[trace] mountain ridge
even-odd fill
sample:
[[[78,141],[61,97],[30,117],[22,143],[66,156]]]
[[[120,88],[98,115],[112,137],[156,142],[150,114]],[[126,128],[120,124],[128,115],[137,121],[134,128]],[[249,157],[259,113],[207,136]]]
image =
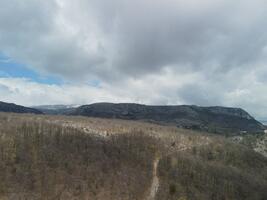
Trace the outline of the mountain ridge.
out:
[[[171,125],[182,128],[198,130],[213,133],[235,135],[247,133],[256,133],[265,131],[265,126],[255,119],[247,112],[241,108],[214,106],[205,107],[193,105],[148,105],[133,103],[108,103],[106,102],[89,104],[80,106],[60,105],[56,105],[36,106],[31,108],[2,102],[0,105],[0,111],[6,112],[29,113],[41,114],[60,115],[68,115],[104,118],[114,118],[128,120],[135,120],[155,123],[163,125]]]
[[[43,114],[43,112],[37,109],[32,108],[19,105],[12,103],[8,103],[0,101],[0,112],[5,112],[22,113],[28,113],[39,114]]]
[[[219,106],[204,107],[193,105],[175,105],[167,106],[147,105],[132,103],[96,103],[80,106],[68,114],[72,115],[80,115],[89,117],[112,118],[148,121],[163,124],[169,124],[184,128],[201,130],[211,132],[220,133],[261,132],[264,130],[264,126],[256,120],[246,111],[240,108],[223,107]]]

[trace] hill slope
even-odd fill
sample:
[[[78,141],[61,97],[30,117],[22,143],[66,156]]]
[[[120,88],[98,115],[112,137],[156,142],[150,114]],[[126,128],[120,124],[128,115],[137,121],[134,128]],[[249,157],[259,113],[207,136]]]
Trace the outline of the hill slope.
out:
[[[27,113],[42,114],[42,112],[36,109],[22,106],[11,103],[1,102],[0,100],[0,112],[5,112],[22,113]]]
[[[239,108],[215,107],[204,107],[184,105],[180,106],[151,106],[136,104],[131,104],[125,103],[121,104],[103,103],[95,103],[97,104],[86,105],[79,107],[69,114],[75,115],[79,115],[92,117],[111,118],[125,119],[136,120],[140,120],[173,125],[185,128],[201,130],[210,132],[227,134],[228,133],[240,133],[241,131],[252,132],[262,132],[264,128],[262,124],[256,120],[245,111]]]
[[[239,200],[260,200],[267,199],[267,159],[259,154],[243,146],[229,142],[220,136],[170,127],[132,121],[101,119],[67,116],[55,116],[41,115],[37,117],[32,115],[4,114],[0,113],[0,199],[19,199],[24,200],[51,199],[66,200],[79,199],[116,200],[120,199],[127,200],[212,200],[216,199]]]

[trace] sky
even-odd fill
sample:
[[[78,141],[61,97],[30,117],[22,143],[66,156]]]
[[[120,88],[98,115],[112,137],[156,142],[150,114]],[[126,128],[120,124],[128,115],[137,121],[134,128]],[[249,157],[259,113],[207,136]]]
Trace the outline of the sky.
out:
[[[1,0],[0,15],[0,101],[11,102],[27,106],[55,104],[87,104],[97,102],[131,102],[156,105],[168,105],[193,104],[203,106],[219,106],[240,107],[245,109],[257,118],[267,118],[267,5],[265,0],[150,0],[49,0],[45,1],[41,0]]]

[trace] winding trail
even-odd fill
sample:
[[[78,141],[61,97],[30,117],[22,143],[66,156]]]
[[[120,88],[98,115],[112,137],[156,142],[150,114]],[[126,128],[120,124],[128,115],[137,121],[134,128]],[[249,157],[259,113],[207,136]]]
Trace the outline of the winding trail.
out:
[[[151,185],[149,193],[147,198],[145,199],[148,200],[154,200],[156,196],[159,186],[159,179],[157,174],[158,166],[158,165],[160,158],[156,158],[153,163],[153,176]]]

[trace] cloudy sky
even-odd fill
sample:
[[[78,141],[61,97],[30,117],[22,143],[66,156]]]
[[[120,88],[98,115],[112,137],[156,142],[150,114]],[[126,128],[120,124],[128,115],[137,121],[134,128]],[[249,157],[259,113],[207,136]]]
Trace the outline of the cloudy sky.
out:
[[[211,105],[233,106],[242,107],[258,118],[267,118],[267,5],[265,0],[136,0],[31,0],[24,1],[17,0],[0,0],[0,100],[29,106],[33,105],[56,104],[83,104],[103,101],[114,102],[132,102],[150,104],[194,104],[206,106]]]

